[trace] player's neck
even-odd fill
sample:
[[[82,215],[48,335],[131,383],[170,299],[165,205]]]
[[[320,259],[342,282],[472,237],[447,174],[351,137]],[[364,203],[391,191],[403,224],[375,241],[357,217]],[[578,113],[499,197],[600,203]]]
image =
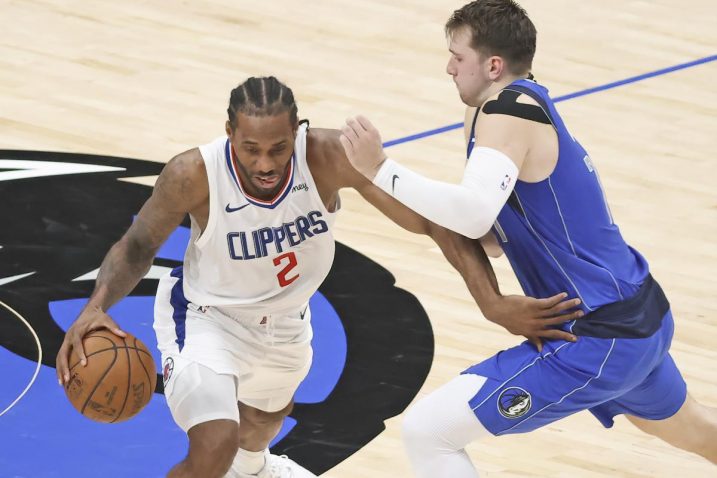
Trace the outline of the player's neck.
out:
[[[503,77],[499,80],[494,82],[490,86],[481,97],[479,103],[479,107],[483,105],[483,103],[503,89],[515,81],[521,79],[525,79],[529,77],[528,73],[521,75],[507,75]]]

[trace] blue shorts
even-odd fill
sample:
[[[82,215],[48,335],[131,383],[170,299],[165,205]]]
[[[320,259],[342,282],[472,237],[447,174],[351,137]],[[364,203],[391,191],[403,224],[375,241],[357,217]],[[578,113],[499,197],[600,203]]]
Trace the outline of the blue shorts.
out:
[[[528,432],[587,408],[607,429],[613,425],[613,417],[619,414],[628,414],[648,419],[663,419],[672,416],[680,409],[686,398],[686,384],[668,352],[675,326],[669,310],[662,318],[661,324],[655,333],[645,338],[601,338],[582,336],[574,343],[562,341],[548,341],[540,354],[529,341],[501,352],[485,361],[471,367],[462,373],[472,373],[486,377],[487,381],[469,403],[481,423],[494,435]]]

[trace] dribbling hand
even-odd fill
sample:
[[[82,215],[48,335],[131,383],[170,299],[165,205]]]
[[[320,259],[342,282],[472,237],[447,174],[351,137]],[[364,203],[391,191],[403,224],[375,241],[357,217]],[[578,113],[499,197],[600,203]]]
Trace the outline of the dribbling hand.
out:
[[[71,326],[66,333],[62,344],[56,358],[56,371],[59,384],[63,385],[70,380],[69,364],[70,355],[74,349],[84,367],[87,363],[82,340],[91,331],[104,328],[121,337],[126,337],[126,333],[124,333],[112,318],[98,307],[89,306],[82,311],[77,319]]]

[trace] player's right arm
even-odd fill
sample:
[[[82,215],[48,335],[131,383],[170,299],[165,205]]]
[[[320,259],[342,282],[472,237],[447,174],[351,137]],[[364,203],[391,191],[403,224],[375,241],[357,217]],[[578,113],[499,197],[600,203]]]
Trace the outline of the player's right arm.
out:
[[[117,243],[113,245],[102,262],[93,292],[88,302],[67,332],[57,356],[56,365],[58,379],[61,385],[69,380],[69,357],[74,348],[84,366],[86,362],[81,339],[91,330],[107,328],[119,336],[126,336],[106,311],[110,307],[131,292],[151,267],[156,252],[187,214],[196,211],[205,206],[208,198],[208,183],[204,163],[198,149],[193,149],[175,157],[165,166],[154,187],[152,195],[144,204],[133,223]]]
[[[551,327],[578,318],[583,312],[572,310],[581,302],[577,299],[565,300],[568,294],[558,294],[552,297],[540,299],[515,295],[503,296],[500,292],[492,267],[481,244],[474,240],[431,222],[403,205],[351,167],[344,151],[336,144],[337,136],[334,132],[326,148],[333,160],[328,162],[322,172],[332,178],[338,187],[353,187],[370,203],[400,226],[412,232],[429,235],[436,243],[452,266],[461,274],[471,294],[487,319],[505,328],[511,333],[526,336],[540,351],[543,339],[577,340],[574,335]]]
[[[487,256],[492,257],[499,257],[504,253],[491,230],[489,232],[479,239],[482,246]],[[477,107],[468,106],[465,111],[464,124],[464,133],[466,144],[467,146],[474,138],[472,133],[473,122],[475,118],[477,110]]]

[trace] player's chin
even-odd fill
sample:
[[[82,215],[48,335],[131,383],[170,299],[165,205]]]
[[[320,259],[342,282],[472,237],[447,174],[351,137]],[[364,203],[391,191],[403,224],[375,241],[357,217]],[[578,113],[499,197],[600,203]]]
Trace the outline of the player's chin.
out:
[[[279,189],[280,183],[280,177],[276,177],[268,180],[264,178],[254,178],[253,183],[256,188],[264,194],[269,194],[275,192]]]

